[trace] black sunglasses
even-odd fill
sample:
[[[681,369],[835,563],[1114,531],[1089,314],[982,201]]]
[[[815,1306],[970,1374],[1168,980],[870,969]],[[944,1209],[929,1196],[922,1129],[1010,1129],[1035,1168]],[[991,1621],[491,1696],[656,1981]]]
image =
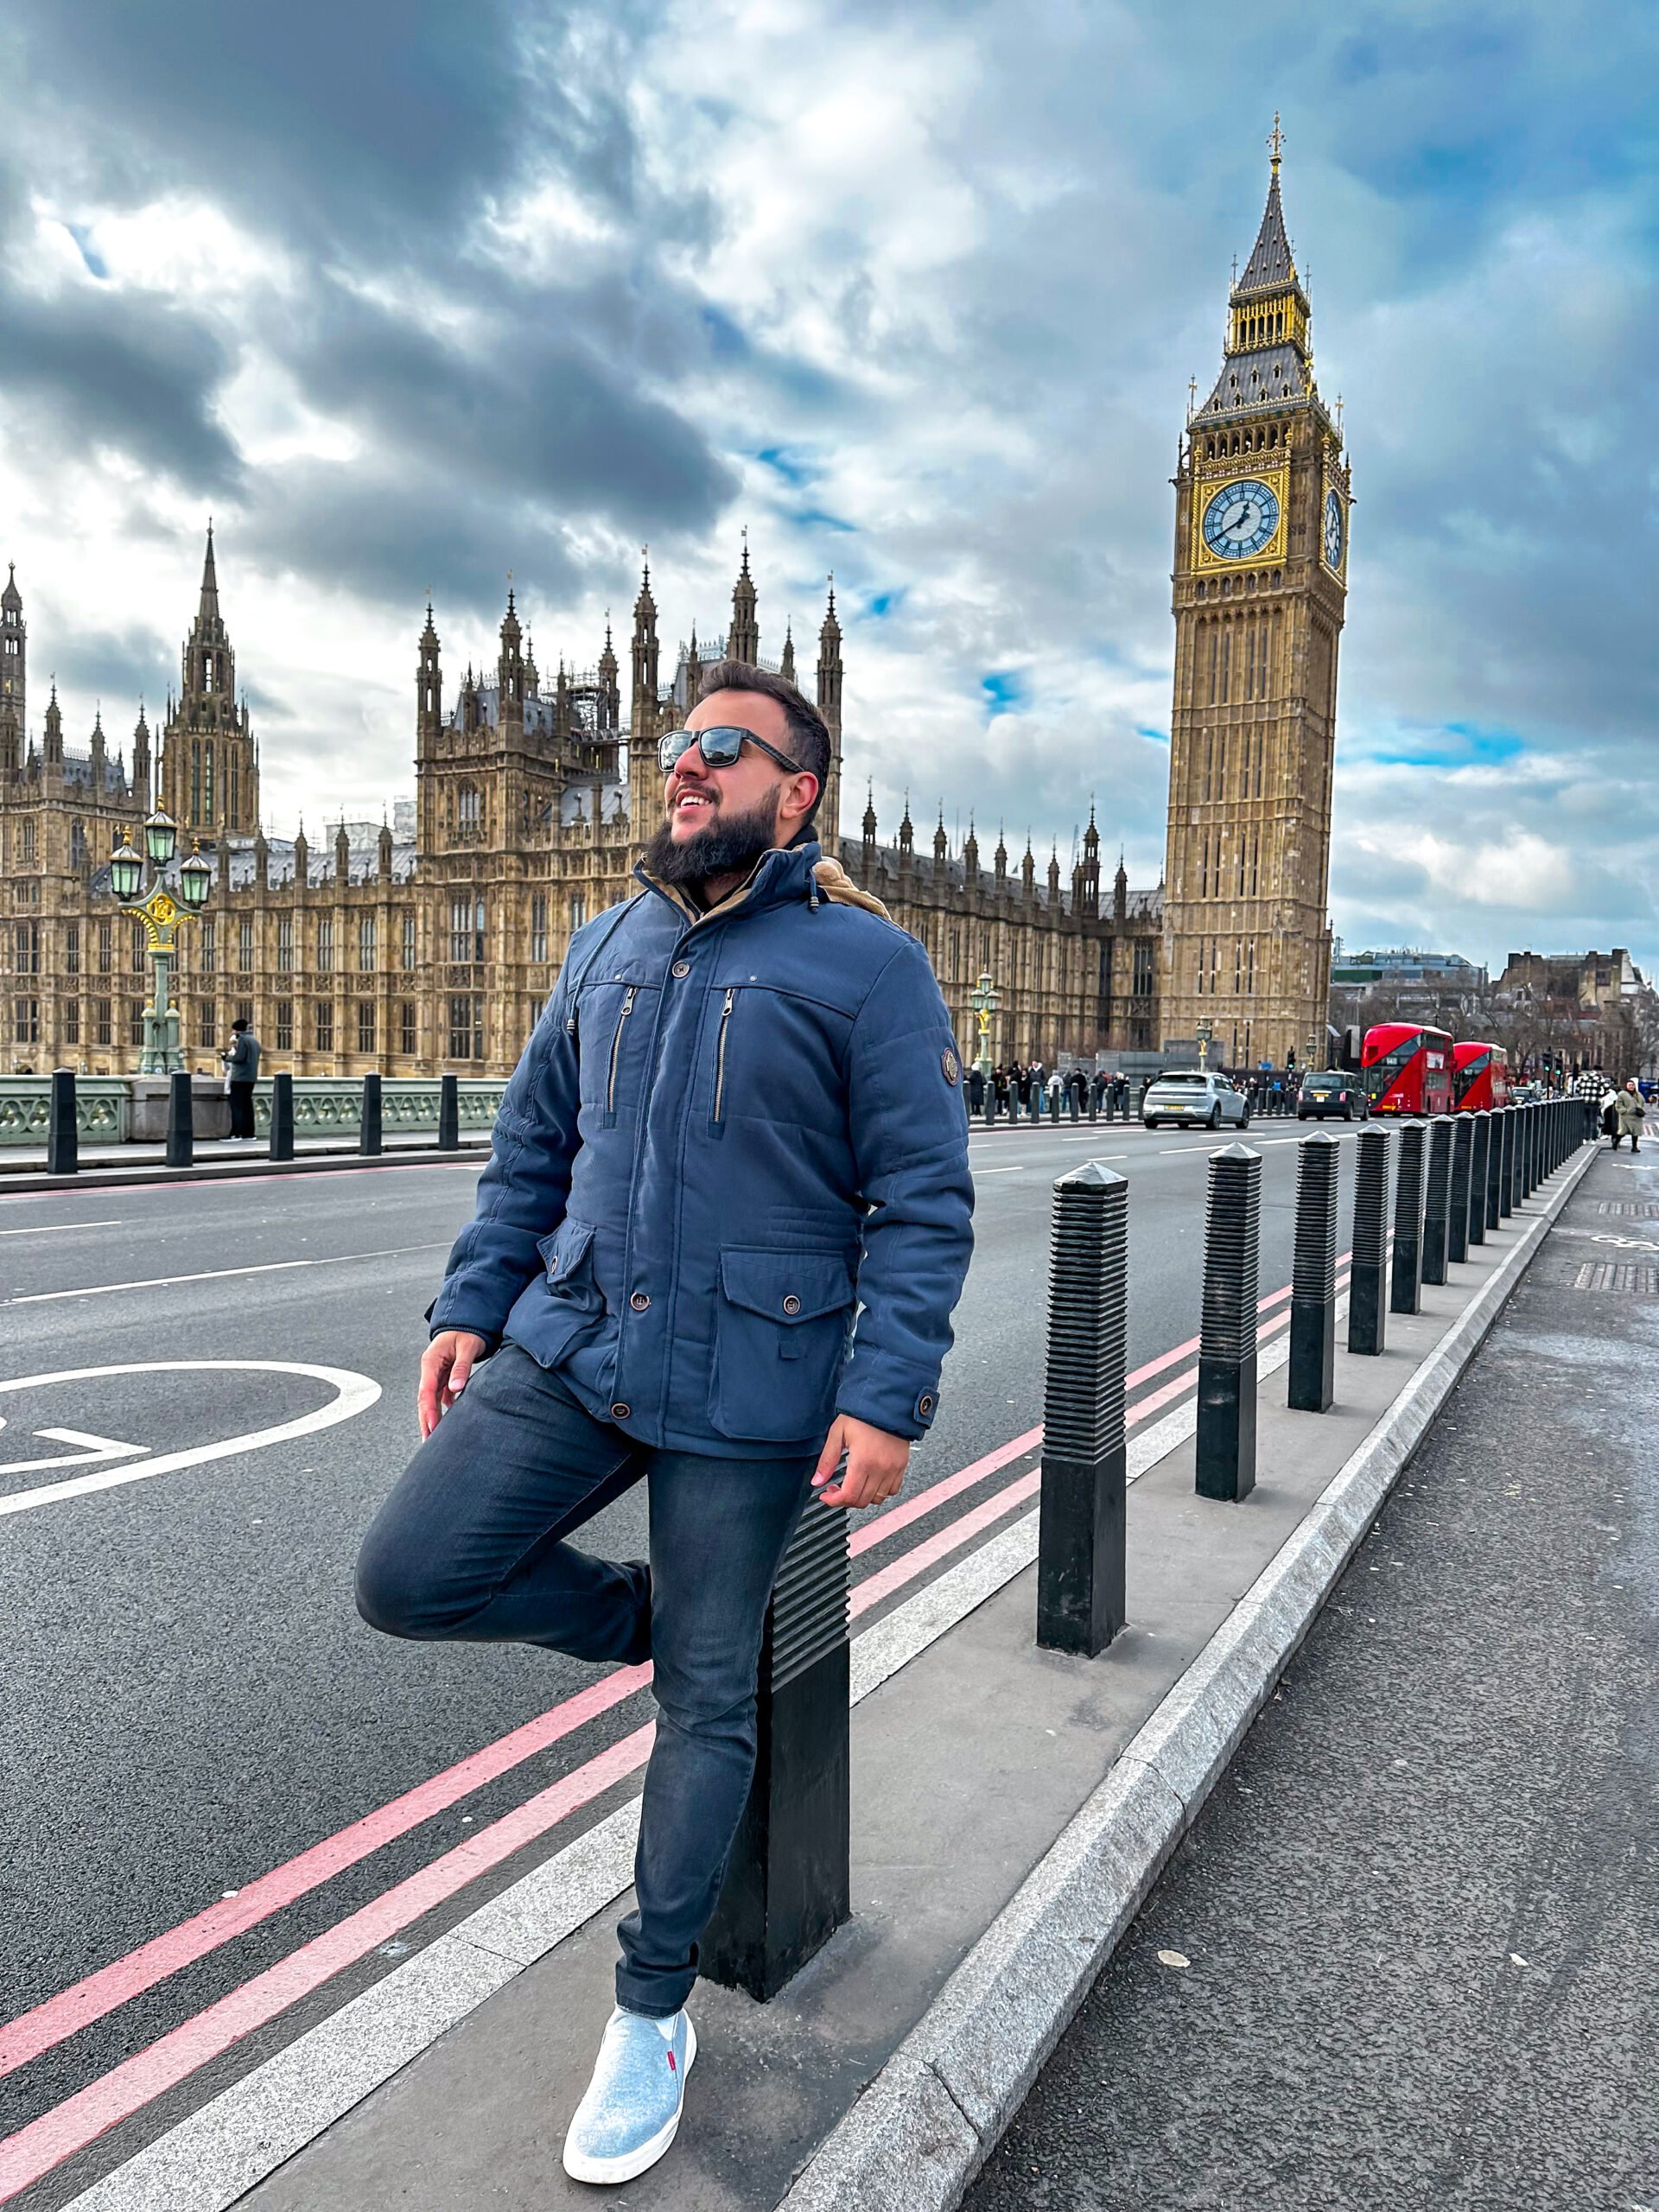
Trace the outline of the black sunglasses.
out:
[[[660,770],[666,775],[695,743],[705,765],[712,768],[726,768],[736,764],[745,742],[754,746],[791,773],[806,772],[799,763],[747,729],[737,726],[715,726],[696,733],[681,728],[664,734],[659,741],[658,753]]]

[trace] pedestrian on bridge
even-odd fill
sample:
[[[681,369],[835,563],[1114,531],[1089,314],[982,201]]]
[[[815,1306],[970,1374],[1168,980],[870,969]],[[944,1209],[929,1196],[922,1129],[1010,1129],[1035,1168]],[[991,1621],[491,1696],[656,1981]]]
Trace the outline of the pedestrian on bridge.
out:
[[[262,1047],[247,1019],[239,1017],[232,1022],[232,1043],[221,1056],[226,1067],[230,1113],[230,1137],[233,1140],[251,1141],[256,1135],[253,1102],[262,1051]]]
[[[1628,1079],[1624,1088],[1610,1095],[1613,1111],[1612,1150],[1618,1151],[1622,1136],[1629,1135],[1632,1154],[1639,1152],[1639,1138],[1643,1131],[1647,1109],[1637,1077]]]
[[[825,722],[790,683],[753,664],[728,661],[709,671],[685,728],[659,740],[666,817],[636,873],[644,892],[575,932],[556,990],[505,1093],[474,1217],[451,1252],[420,1375],[421,1447],[362,1543],[357,1602],[370,1624],[399,1637],[531,1643],[604,1664],[652,1662],[658,1720],[642,1796],[633,1909],[620,1923],[615,2008],[563,2147],[565,2171],[583,2182],[623,2183],[652,2166],[673,2141],[696,2041],[685,2007],[755,1764],[756,1665],[777,1566],[812,1491],[830,1507],[872,1506],[894,1496],[938,1405],[939,1373],[969,1255],[972,1194],[960,1056],[926,952],[821,851],[810,829],[832,753]],[[649,1484],[650,1559],[617,1563],[576,1549],[572,1534],[641,1478]]]

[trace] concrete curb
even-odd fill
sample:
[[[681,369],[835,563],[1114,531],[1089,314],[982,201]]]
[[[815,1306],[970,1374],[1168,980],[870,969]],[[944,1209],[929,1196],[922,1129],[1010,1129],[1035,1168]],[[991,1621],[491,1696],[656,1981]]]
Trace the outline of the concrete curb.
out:
[[[486,1138],[462,1143],[454,1152],[413,1147],[390,1148],[378,1154],[363,1155],[353,1147],[341,1151],[324,1150],[299,1154],[292,1161],[273,1161],[259,1157],[217,1158],[185,1167],[168,1167],[163,1163],[92,1166],[72,1175],[52,1175],[43,1170],[0,1173],[0,1198],[202,1182],[235,1181],[298,1174],[463,1163],[469,1156],[487,1156],[491,1141]]]
[[[911,2212],[951,2212],[1022,2102],[1044,2063],[1268,1697],[1400,1474],[1471,1361],[1599,1147],[1588,1146],[1564,1168],[1512,1249],[1321,1497],[947,1983],[934,2005],[811,2158],[781,2201],[778,2212],[844,2212],[845,2206],[893,2202]]]

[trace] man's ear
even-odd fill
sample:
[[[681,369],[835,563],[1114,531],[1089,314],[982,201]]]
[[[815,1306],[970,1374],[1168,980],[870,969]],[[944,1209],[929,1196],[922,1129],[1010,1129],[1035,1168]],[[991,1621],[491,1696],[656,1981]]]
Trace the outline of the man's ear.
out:
[[[801,771],[790,779],[780,808],[780,815],[798,823],[805,820],[816,803],[821,788],[818,779],[810,772]],[[802,797],[804,787],[810,787]]]

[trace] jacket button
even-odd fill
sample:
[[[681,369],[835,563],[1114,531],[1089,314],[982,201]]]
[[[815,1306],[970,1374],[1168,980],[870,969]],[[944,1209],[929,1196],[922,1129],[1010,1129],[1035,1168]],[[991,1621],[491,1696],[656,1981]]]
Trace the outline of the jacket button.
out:
[[[670,973],[676,978],[683,978],[690,973],[690,963],[682,960],[673,963]]]
[[[613,1418],[619,1421],[627,1419],[631,1414],[631,1408],[626,1402],[616,1402],[610,1408],[610,1413]]]
[[[799,1313],[801,1307],[801,1302],[798,1297],[791,1294],[785,1297],[782,1302],[783,1312],[787,1315],[792,1317]]]
[[[556,1255],[549,1260],[547,1272],[550,1277],[557,1274],[559,1263],[558,1259]]]
[[[636,1313],[643,1313],[649,1308],[651,1302],[649,1295],[642,1292],[636,1292],[630,1296],[631,1309]]]
[[[918,1399],[918,1414],[924,1417],[931,1414],[933,1408],[934,1401],[931,1395],[925,1394]]]

